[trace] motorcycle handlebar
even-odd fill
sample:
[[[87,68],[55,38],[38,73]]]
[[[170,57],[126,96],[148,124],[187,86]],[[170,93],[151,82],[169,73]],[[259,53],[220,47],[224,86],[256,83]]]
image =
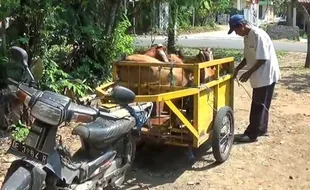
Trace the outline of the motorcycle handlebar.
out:
[[[88,107],[74,103],[75,102],[70,102],[70,104],[67,110],[66,111],[66,116],[65,120],[68,122],[72,121],[79,122],[86,122],[90,121],[94,119],[98,116],[100,112],[94,108]],[[9,81],[18,87],[17,93],[17,97],[22,101],[28,106],[31,107],[35,103],[35,99],[43,93],[41,90],[38,90],[33,87],[29,87],[29,86],[23,84],[19,84],[19,83],[12,79],[9,79]]]
[[[97,110],[93,108],[77,104],[73,102],[71,102],[68,109],[66,121],[69,122],[89,122],[96,119],[99,115],[101,113]]]
[[[65,112],[66,112],[64,120],[68,122],[81,122],[86,123],[90,122],[94,120],[100,115],[100,111],[97,109],[90,107],[77,104],[73,102],[70,102],[68,109],[67,108]],[[18,84],[17,82],[12,79],[9,79],[12,83],[18,86],[17,94],[18,98],[31,108],[34,105],[36,98],[40,96],[43,92],[27,85],[22,84]],[[140,110],[141,108],[137,110],[141,111],[145,109]]]

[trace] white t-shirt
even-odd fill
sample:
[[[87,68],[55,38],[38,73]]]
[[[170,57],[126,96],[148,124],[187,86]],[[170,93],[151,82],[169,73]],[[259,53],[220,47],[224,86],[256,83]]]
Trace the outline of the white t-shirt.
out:
[[[264,64],[251,75],[250,79],[250,83],[253,88],[257,88],[269,85],[273,83],[273,82],[277,82],[280,78],[280,72],[278,60],[276,54],[276,52],[274,48],[273,43],[268,34],[263,30],[259,28],[252,26],[252,28],[247,36],[244,37],[244,56],[247,62],[247,66],[250,70],[256,63],[260,59],[266,60],[265,64]]]

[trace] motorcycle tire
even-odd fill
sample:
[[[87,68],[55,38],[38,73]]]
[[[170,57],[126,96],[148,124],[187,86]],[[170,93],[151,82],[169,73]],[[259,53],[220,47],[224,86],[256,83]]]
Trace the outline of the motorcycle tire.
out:
[[[128,141],[127,146],[130,146],[130,150],[126,156],[127,156],[128,160],[128,162],[132,165],[135,159],[136,151],[136,142],[135,138],[133,138],[132,134],[129,134],[128,137]]]

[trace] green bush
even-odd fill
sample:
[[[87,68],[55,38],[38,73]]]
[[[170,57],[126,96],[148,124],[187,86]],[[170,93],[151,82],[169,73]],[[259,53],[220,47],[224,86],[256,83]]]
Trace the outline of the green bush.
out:
[[[65,89],[71,90],[78,96],[82,96],[101,83],[110,79],[111,75],[112,62],[114,61],[123,53],[129,54],[133,52],[134,37],[126,33],[131,24],[128,18],[122,14],[122,10],[118,9],[114,14],[110,13],[112,7],[117,7],[122,3],[119,1],[100,1],[90,0],[86,2],[57,1],[47,1],[43,0],[24,4],[22,9],[17,9],[3,16],[11,16],[17,19],[10,23],[10,27],[7,31],[7,41],[6,48],[16,45],[25,49],[29,56],[29,65],[39,59],[43,60],[44,70],[42,80],[39,81],[41,90],[51,90],[60,93]],[[10,1],[5,1],[4,7],[8,7]],[[2,7],[0,9],[0,20],[3,13]],[[18,1],[17,7],[21,5]]]

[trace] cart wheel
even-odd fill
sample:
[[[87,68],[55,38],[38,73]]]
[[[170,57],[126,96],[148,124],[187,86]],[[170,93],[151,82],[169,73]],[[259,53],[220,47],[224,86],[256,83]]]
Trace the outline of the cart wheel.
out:
[[[230,154],[233,143],[234,135],[234,119],[233,112],[231,108],[227,106],[224,106],[218,111],[215,119],[213,127],[212,142],[212,149],[214,157],[215,158],[217,163],[221,164],[227,160]]]

